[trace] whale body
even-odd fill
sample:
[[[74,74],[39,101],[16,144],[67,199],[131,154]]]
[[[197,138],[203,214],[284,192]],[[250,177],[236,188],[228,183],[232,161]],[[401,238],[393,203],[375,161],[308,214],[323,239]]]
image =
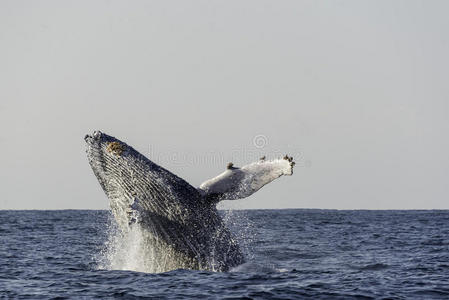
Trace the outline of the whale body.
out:
[[[266,184],[283,175],[291,175],[294,163],[291,157],[268,161],[264,159],[240,168],[230,166],[221,174],[203,183],[197,188],[153,162],[125,143],[100,131],[96,131],[91,135],[85,135],[87,157],[93,171],[110,202],[111,210],[120,229],[124,234],[138,230],[140,236],[144,241],[140,253],[152,260],[152,271],[163,272],[180,268],[217,271],[226,271],[233,267],[244,263],[245,259],[237,243],[219,215],[216,206],[219,201],[244,198],[252,194]]]

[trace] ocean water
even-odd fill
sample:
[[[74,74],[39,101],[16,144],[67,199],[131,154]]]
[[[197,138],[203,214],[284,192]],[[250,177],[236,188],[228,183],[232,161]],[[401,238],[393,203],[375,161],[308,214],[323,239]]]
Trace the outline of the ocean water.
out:
[[[109,212],[76,210],[54,211],[0,211],[0,298],[44,299],[53,298],[71,298],[75,299],[108,298],[188,299],[192,298],[251,299],[449,299],[449,211],[354,211],[308,210],[289,210],[221,211],[244,250],[248,262],[225,273],[189,270],[177,270],[156,274],[133,271],[132,261],[120,268],[111,262],[110,236],[113,223]]]

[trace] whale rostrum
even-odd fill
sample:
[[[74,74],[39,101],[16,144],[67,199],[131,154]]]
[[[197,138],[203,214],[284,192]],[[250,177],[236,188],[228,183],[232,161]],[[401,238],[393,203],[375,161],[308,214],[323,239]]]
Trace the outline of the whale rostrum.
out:
[[[220,201],[245,198],[258,190],[266,184],[283,175],[292,175],[294,163],[292,157],[286,156],[280,159],[270,160],[263,159],[239,168],[230,163],[223,173],[203,183],[197,188],[150,160],[122,141],[96,130],[92,135],[85,135],[87,146],[87,157],[93,171],[110,202],[111,210],[122,232],[127,232],[137,227],[145,242],[141,254],[150,256],[153,264],[152,271],[163,272],[179,268],[218,271],[226,271],[244,262],[244,257],[237,243],[219,215],[215,205]]]

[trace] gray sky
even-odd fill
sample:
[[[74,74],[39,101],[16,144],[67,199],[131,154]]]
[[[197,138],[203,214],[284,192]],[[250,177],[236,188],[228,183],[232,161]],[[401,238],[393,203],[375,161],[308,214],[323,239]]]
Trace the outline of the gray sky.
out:
[[[230,159],[237,165],[248,163],[262,153],[271,158],[286,153],[292,153],[298,163],[294,175],[275,181],[247,199],[235,201],[232,205],[239,208],[283,208],[292,207],[354,209],[449,208],[449,57],[449,1],[94,1],[10,1],[0,0],[0,184],[1,190],[0,209],[23,209],[108,208],[108,203],[85,158],[83,135],[98,129],[125,141],[150,158],[195,185],[222,172]]]

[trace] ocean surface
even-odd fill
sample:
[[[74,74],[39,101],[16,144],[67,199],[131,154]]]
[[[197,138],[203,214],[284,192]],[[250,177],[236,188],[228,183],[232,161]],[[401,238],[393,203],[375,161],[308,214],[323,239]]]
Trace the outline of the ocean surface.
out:
[[[223,273],[189,270],[177,270],[156,274],[135,271],[132,262],[126,265],[128,269],[117,269],[110,261],[110,236],[114,221],[108,211],[65,210],[61,211],[0,211],[0,298],[44,299],[53,298],[71,298],[75,299],[106,298],[188,299],[193,298],[238,299],[434,299],[449,299],[449,211],[347,211],[294,209],[296,210],[268,210],[222,211],[223,216],[243,248],[248,262],[228,272]]]

